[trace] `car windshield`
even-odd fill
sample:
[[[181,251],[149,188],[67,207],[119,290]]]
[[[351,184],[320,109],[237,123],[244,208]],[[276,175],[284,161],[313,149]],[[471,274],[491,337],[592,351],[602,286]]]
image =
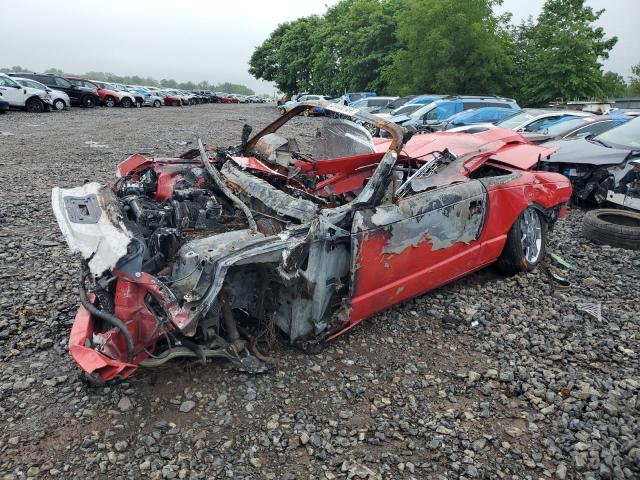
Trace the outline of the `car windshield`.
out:
[[[518,127],[522,124],[535,119],[539,115],[545,112],[537,111],[525,111],[501,121],[497,123],[497,127],[508,129],[513,129]]]
[[[411,104],[407,105],[404,105],[396,109],[391,112],[393,116],[400,115],[409,115],[414,112],[418,109],[422,107],[424,105],[418,104]]]
[[[401,97],[389,103],[385,108],[390,110],[394,110],[398,109],[406,104],[412,100],[417,97],[414,95],[410,96]]]
[[[635,150],[640,150],[640,118],[636,118],[617,127],[607,131],[595,137],[595,140],[608,146],[624,149]]]
[[[415,111],[409,116],[414,119],[419,119],[426,113],[430,111],[436,107],[438,105],[434,102],[431,102],[431,103],[424,105],[420,108]]]

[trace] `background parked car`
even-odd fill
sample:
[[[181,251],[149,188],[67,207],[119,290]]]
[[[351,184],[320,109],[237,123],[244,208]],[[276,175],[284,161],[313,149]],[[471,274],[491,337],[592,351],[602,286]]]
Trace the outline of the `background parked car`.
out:
[[[381,96],[376,96],[374,97],[366,97],[356,101],[350,104],[350,107],[365,111],[370,111],[374,109],[383,108],[393,101],[399,97]]]
[[[176,95],[172,92],[163,90],[159,90],[155,93],[162,98],[164,105],[169,106],[181,106],[183,105],[181,96]]]
[[[599,116],[577,117],[565,118],[548,125],[537,132],[522,132],[522,136],[535,143],[540,143],[545,141],[556,140],[578,137],[585,137],[598,135],[622,124],[634,118],[634,117],[623,115],[603,115]]]
[[[76,86],[91,89],[95,89],[99,98],[99,105],[111,108],[117,106],[120,102],[120,95],[115,91],[101,86],[88,80],[76,77],[64,77],[69,81]]]
[[[61,91],[57,90],[50,89],[43,84],[34,80],[30,79],[25,79],[17,77],[12,78],[19,83],[24,86],[41,90],[45,91],[50,97],[53,108],[57,110],[62,110],[71,106],[70,99],[67,94]]]
[[[492,128],[504,128],[513,130],[519,132],[536,132],[562,119],[569,119],[579,117],[588,117],[593,115],[591,113],[579,111],[548,109],[531,109],[527,108],[514,115],[494,124],[486,123],[456,127],[449,131],[458,132],[477,133]]]
[[[46,74],[23,72],[11,73],[9,75],[13,77],[26,78],[35,80],[45,85],[50,89],[63,91],[68,95],[73,106],[81,106],[87,108],[92,108],[98,105],[99,99],[98,92],[94,89],[74,85],[64,78],[53,74]]]
[[[559,147],[559,151],[550,158],[541,162],[541,169],[561,173],[570,179],[574,188],[574,199],[580,202],[594,203],[598,205],[604,204],[607,200],[607,195],[610,190],[625,194],[627,185],[635,178],[636,174],[632,160],[640,158],[640,116],[596,136],[578,137],[543,143],[544,146]]]
[[[9,107],[23,109],[32,113],[41,113],[51,108],[51,98],[46,92],[40,89],[23,86],[15,80],[4,74],[0,73],[0,98],[9,104]]]
[[[295,100],[291,100],[282,105],[276,107],[278,112],[282,114],[288,112],[292,109],[296,107],[300,103],[305,101],[322,100],[328,100],[331,98],[325,95],[311,94],[307,94],[299,97]],[[324,110],[319,108],[317,109],[313,109],[313,112],[317,114],[322,114]]]
[[[144,87],[137,86],[137,87],[132,88],[143,97],[143,106],[157,107],[161,107],[163,104],[163,98],[148,89]]]
[[[493,124],[517,114],[520,110],[498,107],[486,107],[482,108],[467,110],[454,115],[448,119],[441,129],[444,130],[450,130],[457,127],[482,123],[489,123]]]
[[[467,110],[485,107],[498,107],[516,109],[520,109],[515,100],[501,97],[483,96],[449,96],[434,101],[426,105],[407,116],[400,116],[392,117],[390,121],[397,123],[406,127],[412,127],[419,131],[431,131],[440,130],[449,118],[455,114]]]
[[[391,112],[407,104],[414,104],[425,105],[441,98],[441,95],[426,94],[422,95],[412,95],[400,97],[384,106],[370,111],[372,113],[387,119],[391,117]]]
[[[127,89],[119,87],[116,85],[111,83],[92,80],[90,81],[95,84],[102,89],[114,91],[119,96],[120,100],[118,104],[121,107],[125,108],[129,108],[135,105],[136,99]]]

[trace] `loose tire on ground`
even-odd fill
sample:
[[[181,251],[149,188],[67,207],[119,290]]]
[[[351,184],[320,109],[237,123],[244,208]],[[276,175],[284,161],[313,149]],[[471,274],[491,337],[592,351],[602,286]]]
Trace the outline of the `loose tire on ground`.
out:
[[[543,261],[546,251],[547,229],[546,223],[540,212],[532,207],[527,207],[520,215],[512,226],[508,234],[506,242],[500,257],[496,263],[497,268],[504,274],[511,275],[521,272],[531,271]]]
[[[640,213],[625,210],[609,209],[599,209],[590,211],[584,216],[582,231],[584,236],[588,239],[599,244],[605,244],[621,248],[636,250],[640,250]]]
[[[40,99],[36,98],[31,98],[29,99],[28,99],[25,105],[27,111],[31,113],[40,113],[44,112],[45,108],[44,104]]]

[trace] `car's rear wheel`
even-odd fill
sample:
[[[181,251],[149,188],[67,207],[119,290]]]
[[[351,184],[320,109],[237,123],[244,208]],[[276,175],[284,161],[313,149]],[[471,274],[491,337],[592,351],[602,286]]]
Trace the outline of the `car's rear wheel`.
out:
[[[140,99],[136,99],[136,107],[141,108],[142,108],[144,103],[143,100]]]
[[[543,261],[546,250],[546,225],[541,213],[532,207],[529,207],[522,212],[509,231],[506,242],[501,255],[496,263],[499,270],[506,274],[514,274],[520,272],[532,271]]]
[[[83,107],[88,108],[94,108],[96,105],[96,99],[91,95],[87,95],[82,98],[81,103]]]
[[[28,99],[25,105],[27,111],[31,113],[40,113],[44,112],[45,108],[45,105],[40,99],[36,98],[31,98],[29,99]]]
[[[54,108],[59,111],[63,110],[66,108],[66,104],[64,100],[60,99],[56,99],[53,103]]]
[[[104,106],[111,108],[116,106],[115,98],[111,96],[106,96],[104,102]]]
[[[131,99],[127,97],[123,97],[120,103],[120,106],[124,108],[128,108],[132,107],[133,103]]]
[[[160,100],[155,100],[153,103],[153,107],[157,108],[161,106],[161,104]]]

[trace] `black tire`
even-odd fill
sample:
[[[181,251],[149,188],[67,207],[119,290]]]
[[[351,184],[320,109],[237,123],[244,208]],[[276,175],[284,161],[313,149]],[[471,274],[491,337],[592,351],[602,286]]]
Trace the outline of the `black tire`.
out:
[[[26,107],[27,112],[34,113],[40,113],[44,112],[45,108],[45,104],[39,98],[33,97],[27,100],[25,104],[25,109]]]
[[[138,108],[142,108],[144,104],[144,101],[142,100],[136,99],[136,107]]]
[[[110,108],[115,107],[116,103],[115,98],[111,96],[106,96],[104,102],[104,106]]]
[[[609,209],[599,209],[590,211],[584,216],[582,231],[584,236],[588,239],[596,243],[610,245],[616,247],[635,250],[640,250],[640,213],[625,210]]]
[[[56,99],[53,103],[53,105],[54,109],[59,111],[64,110],[67,106],[65,101],[61,99]]]
[[[128,97],[123,97],[120,102],[120,106],[124,108],[129,108],[133,106],[133,104],[132,100]]]
[[[86,108],[93,108],[96,106],[97,102],[96,98],[94,96],[90,95],[85,95],[81,100],[81,105]]]
[[[153,107],[157,108],[161,107],[162,104],[160,100],[155,100],[153,103]]]
[[[521,272],[526,272],[534,270],[544,259],[546,252],[547,228],[545,220],[541,213],[532,207],[527,207],[518,217],[510,229],[502,252],[496,264],[497,268],[504,274],[511,275]],[[525,219],[529,215],[534,215],[539,222],[540,228],[535,234],[539,236],[541,243],[539,250],[535,258],[528,256],[525,246],[524,232],[526,231],[526,223]]]

